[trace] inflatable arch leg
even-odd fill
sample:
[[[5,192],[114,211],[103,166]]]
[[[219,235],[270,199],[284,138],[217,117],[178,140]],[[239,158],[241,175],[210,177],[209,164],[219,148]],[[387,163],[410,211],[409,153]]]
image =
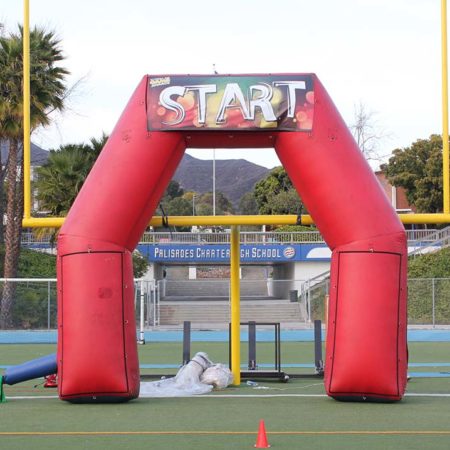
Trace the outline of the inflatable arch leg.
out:
[[[132,262],[131,254],[151,217],[184,152],[184,141],[179,133],[146,133],[145,97],[146,79],[145,77],[127,106],[128,113],[122,116],[90,174],[69,213],[58,239],[58,354],[59,394],[62,399],[77,402],[100,401],[124,401],[137,397],[139,393],[139,368],[137,355]]]
[[[317,78],[315,84],[315,106],[314,129],[311,135],[300,133],[279,133],[275,147],[278,155],[311,215],[332,251],[329,314],[325,371],[325,385],[328,394],[336,399],[393,401],[401,399],[405,391],[407,371],[406,326],[406,285],[407,253],[405,232],[397,216],[331,100]]]

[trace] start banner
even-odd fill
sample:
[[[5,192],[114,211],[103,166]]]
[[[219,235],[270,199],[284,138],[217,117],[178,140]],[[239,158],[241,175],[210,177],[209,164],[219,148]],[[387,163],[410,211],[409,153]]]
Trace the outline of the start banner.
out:
[[[256,130],[311,131],[313,125],[314,97],[313,74],[296,74],[294,75],[209,75],[187,76],[172,75],[148,77],[147,110],[148,131],[189,130]]]

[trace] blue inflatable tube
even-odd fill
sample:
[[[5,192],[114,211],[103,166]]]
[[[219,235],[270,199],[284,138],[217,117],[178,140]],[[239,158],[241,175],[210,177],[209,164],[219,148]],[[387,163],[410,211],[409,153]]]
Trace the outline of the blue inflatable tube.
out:
[[[16,366],[10,367],[6,370],[3,376],[3,384],[13,385],[25,381],[46,376],[57,372],[57,359],[56,353],[35,359]]]

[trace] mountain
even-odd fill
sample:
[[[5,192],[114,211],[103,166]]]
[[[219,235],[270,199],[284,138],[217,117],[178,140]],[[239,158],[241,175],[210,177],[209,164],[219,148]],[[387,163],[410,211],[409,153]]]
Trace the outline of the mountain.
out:
[[[47,161],[49,152],[32,143],[31,144],[31,166],[40,166]],[[9,149],[7,141],[0,141],[1,157],[1,163],[5,166],[8,156]],[[21,156],[21,151],[20,154]]]
[[[240,198],[247,192],[252,190],[255,183],[267,176],[270,170],[266,168],[242,159],[233,159],[229,160],[216,160],[216,191],[220,191],[226,195],[236,209],[238,207]],[[185,154],[181,162],[174,175],[173,179],[177,181],[185,191],[193,191],[201,193],[212,192],[213,188],[213,160],[201,160]]]
[[[247,192],[252,190],[255,183],[267,176],[270,170],[262,166],[250,162],[244,159],[233,159],[229,160],[216,160],[216,191],[220,191],[226,195],[236,209],[238,208],[240,198]],[[201,160],[185,154],[173,178],[180,183],[181,187],[186,191],[194,191],[199,193],[212,192],[213,188],[212,174],[213,172],[213,160]],[[31,144],[31,166],[40,166],[47,161],[49,152],[32,143]],[[8,153],[8,145],[6,141],[1,141],[0,144],[2,165],[6,164]]]

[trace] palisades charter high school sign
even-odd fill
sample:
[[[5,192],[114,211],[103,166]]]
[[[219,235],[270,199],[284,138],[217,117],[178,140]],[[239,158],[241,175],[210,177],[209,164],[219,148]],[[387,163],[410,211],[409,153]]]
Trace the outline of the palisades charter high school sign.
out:
[[[191,244],[184,245],[180,244],[148,245],[138,245],[138,249],[142,254],[146,255],[151,262],[177,263],[181,262],[188,263],[207,263],[211,262],[222,263],[229,263],[230,259],[230,246],[226,244],[213,244],[215,245],[201,244],[197,245]],[[329,261],[331,256],[331,250],[324,244],[293,244],[289,245],[271,244],[258,245],[244,244],[240,246],[240,255],[242,263],[275,262],[314,261]]]
[[[311,131],[313,125],[314,99],[313,75],[276,75],[180,76],[149,76],[147,99],[147,123],[149,131],[190,130],[210,129],[215,130],[260,130]]]

